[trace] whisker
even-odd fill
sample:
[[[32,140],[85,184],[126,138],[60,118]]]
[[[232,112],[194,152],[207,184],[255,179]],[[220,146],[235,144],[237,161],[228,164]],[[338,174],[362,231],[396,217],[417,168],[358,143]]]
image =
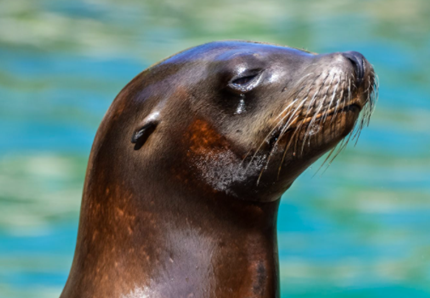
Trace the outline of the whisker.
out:
[[[306,113],[303,118],[303,120],[307,119],[309,114],[311,110],[311,109],[316,101],[317,97],[319,93],[323,88],[325,85],[325,83],[329,75],[329,73],[328,73],[321,84],[319,89],[315,93],[311,101],[308,105],[308,107]],[[308,127],[308,128],[312,126],[312,124],[310,123]],[[312,122],[313,121],[313,117],[311,120],[311,122]],[[303,148],[302,151],[301,153],[303,153]]]
[[[260,172],[259,179],[258,177],[257,184],[257,186],[261,178],[264,171],[265,170],[267,169],[272,156],[273,156],[275,148],[276,148],[280,140],[284,134],[294,122],[293,120],[290,125],[286,124],[282,130],[280,135],[273,146],[267,159],[265,165]],[[295,119],[299,119],[297,115]],[[295,134],[294,132],[293,136]]]
[[[297,98],[296,97],[292,103],[291,103],[279,113],[279,115],[274,119],[275,121],[293,104],[294,104]],[[297,93],[296,91],[296,94],[300,94],[300,93],[305,87],[305,85],[303,85]],[[302,80],[307,77],[315,73],[310,73],[306,75],[300,80]],[[316,78],[317,78],[320,76],[318,75]],[[297,83],[296,85],[298,85]],[[300,84],[300,81],[299,82]]]
[[[319,107],[312,118],[307,130],[305,134],[305,139],[308,134],[309,131],[312,127],[325,103],[328,93],[332,83],[337,76],[333,76],[331,81],[329,85],[327,87],[327,91],[324,96],[321,100]],[[323,119],[325,115],[322,117],[321,117],[319,125],[321,125]],[[339,79],[340,81],[340,76]]]
[[[301,154],[303,154],[304,147],[306,143],[307,138],[309,138],[308,145],[309,147],[310,145],[310,131],[313,127],[320,112],[324,105],[326,97],[327,97],[327,92],[328,92],[331,85],[331,84],[336,76],[333,76],[332,80],[328,86],[327,91],[325,95],[321,101],[319,107],[315,112],[315,113],[310,122],[304,135],[304,137],[302,147]],[[338,83],[338,85],[341,80],[341,78],[339,75]],[[322,119],[323,118],[322,116],[319,125],[321,125]]]
[[[284,149],[284,151],[280,164],[278,168],[278,172],[277,179],[279,179],[280,174],[282,167],[282,165],[285,159],[286,155],[286,154],[292,143],[298,131],[300,131],[300,129],[303,124],[303,121],[302,124],[296,129],[291,137],[290,141],[289,141]]]
[[[279,128],[280,124],[288,117],[291,112],[289,112],[283,117],[282,118],[272,129],[266,136],[262,142],[261,142],[256,151],[252,157],[248,165],[245,170],[245,174],[255,158],[259,151],[262,147],[270,138],[274,131]],[[293,114],[295,113],[306,100],[306,97],[298,106]],[[288,121],[287,119],[287,122],[291,120],[291,116]]]
[[[287,107],[282,110],[274,120],[276,121],[277,119],[281,117],[281,121],[280,119],[276,124],[269,132],[260,144],[249,162],[247,168],[246,166],[245,173],[246,173],[256,156],[261,149],[264,144],[265,143],[269,140],[272,134],[278,129],[279,129],[280,124],[289,116],[291,121],[291,111],[282,116],[282,114],[290,108],[296,103],[298,98],[296,97]],[[296,109],[296,111],[306,102],[307,96],[311,89],[312,85],[311,83],[305,97]],[[249,155],[251,153],[252,149],[245,154],[245,155],[240,164],[238,169],[240,169],[241,168],[243,163]],[[308,77],[314,74],[315,73],[308,73],[308,74],[302,77],[296,85],[297,86],[307,77]],[[302,87],[300,87],[298,92],[295,92],[295,94],[299,95],[303,90],[307,84],[303,84]],[[314,80],[320,76],[321,75],[317,75]],[[295,113],[294,111],[293,114]]]
[[[330,122],[334,122],[333,121],[336,117],[338,110],[340,99],[339,97],[336,101],[336,104],[334,113]],[[336,95],[337,89],[338,88],[341,81],[339,80],[333,92],[333,99]]]
[[[334,97],[332,97],[329,103],[329,107],[328,105],[327,110],[330,110],[331,108],[331,107]],[[325,123],[328,115],[328,113],[326,113],[324,118],[324,122],[322,123]],[[330,83],[329,88],[330,88],[335,77],[334,75],[333,78],[331,82]],[[327,92],[329,90],[328,88]]]
[[[285,133],[294,123],[299,117],[298,114],[291,122],[291,119],[285,124],[280,133],[275,143],[272,147],[264,166],[262,170],[262,172],[267,168],[272,156],[273,156],[274,152],[274,151],[282,137]],[[295,114],[298,110],[297,108],[294,113]],[[260,173],[260,177],[258,178],[261,178],[262,173]],[[306,99],[302,101],[304,103]]]
[[[354,74],[348,75],[342,72],[325,72],[314,77],[314,73],[309,73],[302,77],[299,84],[300,88],[296,88],[294,93],[294,100],[285,107],[274,119],[275,124],[259,145],[251,158],[246,170],[250,167],[265,143],[270,142],[270,151],[265,153],[257,180],[257,186],[261,181],[263,175],[267,170],[271,161],[277,152],[283,153],[277,171],[277,180],[280,177],[283,165],[289,153],[304,155],[304,145],[311,146],[313,135],[311,130],[322,126],[325,131],[324,133],[332,138],[337,136],[336,132],[339,125],[345,121],[348,114],[340,112],[355,100],[358,92],[365,98],[365,104],[361,112],[354,121],[351,131],[339,142],[332,148],[315,174],[325,167],[323,174],[338,155],[344,150],[351,140],[357,142],[365,125],[369,125],[371,116],[374,111],[378,99],[379,85],[379,79],[373,70],[364,82],[360,84],[360,90],[357,86]],[[281,140],[286,138],[287,134],[289,138],[282,149],[278,148]],[[242,161],[249,158],[250,150]],[[329,116],[331,116],[328,126],[326,123]]]

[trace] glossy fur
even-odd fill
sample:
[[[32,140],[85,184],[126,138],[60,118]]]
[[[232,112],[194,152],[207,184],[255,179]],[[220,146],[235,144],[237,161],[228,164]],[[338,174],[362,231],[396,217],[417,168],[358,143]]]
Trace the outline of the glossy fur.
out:
[[[86,176],[75,256],[69,278],[61,297],[66,298],[203,297],[212,298],[251,297],[279,297],[279,279],[276,228],[277,211],[281,195],[306,168],[350,133],[357,121],[360,111],[367,103],[374,84],[373,70],[366,60],[360,60],[362,74],[345,54],[318,55],[291,48],[250,42],[229,41],[205,44],[177,54],[142,72],[123,89],[112,104],[101,124],[93,145]],[[336,104],[329,101],[332,93],[339,108],[328,112]],[[311,117],[323,112],[323,118]]]

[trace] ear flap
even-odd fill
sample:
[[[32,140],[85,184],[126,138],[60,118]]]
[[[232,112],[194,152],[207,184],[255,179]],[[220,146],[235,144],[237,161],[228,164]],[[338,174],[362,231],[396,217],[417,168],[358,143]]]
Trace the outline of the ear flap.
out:
[[[136,145],[134,146],[134,150],[139,150],[144,144],[151,134],[153,133],[159,122],[158,117],[157,118],[158,114],[157,112],[156,115],[152,114],[147,117],[136,131],[133,133],[131,141],[131,142]]]

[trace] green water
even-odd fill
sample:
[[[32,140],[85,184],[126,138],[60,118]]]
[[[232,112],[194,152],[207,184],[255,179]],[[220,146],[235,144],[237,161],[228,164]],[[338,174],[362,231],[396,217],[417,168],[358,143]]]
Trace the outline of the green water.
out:
[[[301,176],[283,198],[279,215],[279,243],[282,289],[282,297],[430,297],[430,0],[299,1],[139,1],[135,0],[103,1],[14,0],[0,2],[0,297],[58,297],[66,280],[74,250],[81,193],[88,155],[98,125],[114,97],[124,85],[147,66],[188,47],[219,39],[245,39],[289,45],[321,53],[352,50],[361,51],[374,66],[380,78],[380,98],[369,128],[365,129],[356,147],[350,145],[324,173],[315,175],[319,165],[314,165]]]

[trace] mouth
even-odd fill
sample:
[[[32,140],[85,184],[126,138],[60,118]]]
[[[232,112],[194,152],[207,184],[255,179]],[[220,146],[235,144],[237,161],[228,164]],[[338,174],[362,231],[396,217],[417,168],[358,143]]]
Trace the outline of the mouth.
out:
[[[358,99],[348,104],[341,107],[336,106],[318,113],[319,114],[314,114],[310,116],[304,117],[298,117],[292,121],[289,126],[288,130],[295,130],[298,126],[302,126],[311,122],[316,123],[322,124],[322,122],[325,122],[327,118],[331,117],[335,117],[340,114],[347,112],[359,113],[363,110],[363,106]]]
[[[302,124],[306,124],[312,121],[317,122],[317,121],[321,121],[322,119],[326,119],[330,116],[334,116],[343,112],[354,112],[359,113],[362,109],[364,107],[357,102],[353,102],[353,103],[347,105],[343,107],[335,107],[328,110],[326,110],[315,115],[310,116],[305,118],[297,119],[297,122]]]
[[[317,125],[318,126],[322,125],[329,119],[328,123],[332,123],[335,118],[342,114],[348,113],[352,113],[358,115],[362,111],[364,107],[358,98],[353,100],[348,104],[346,104],[341,107],[334,107],[323,111],[317,114],[312,115],[307,117],[298,117],[290,123],[288,129],[284,130],[281,129],[274,132],[271,137],[268,141],[269,146],[272,148],[278,143],[281,137],[289,132],[296,132],[302,128],[309,126]],[[317,129],[318,131],[321,129]]]

